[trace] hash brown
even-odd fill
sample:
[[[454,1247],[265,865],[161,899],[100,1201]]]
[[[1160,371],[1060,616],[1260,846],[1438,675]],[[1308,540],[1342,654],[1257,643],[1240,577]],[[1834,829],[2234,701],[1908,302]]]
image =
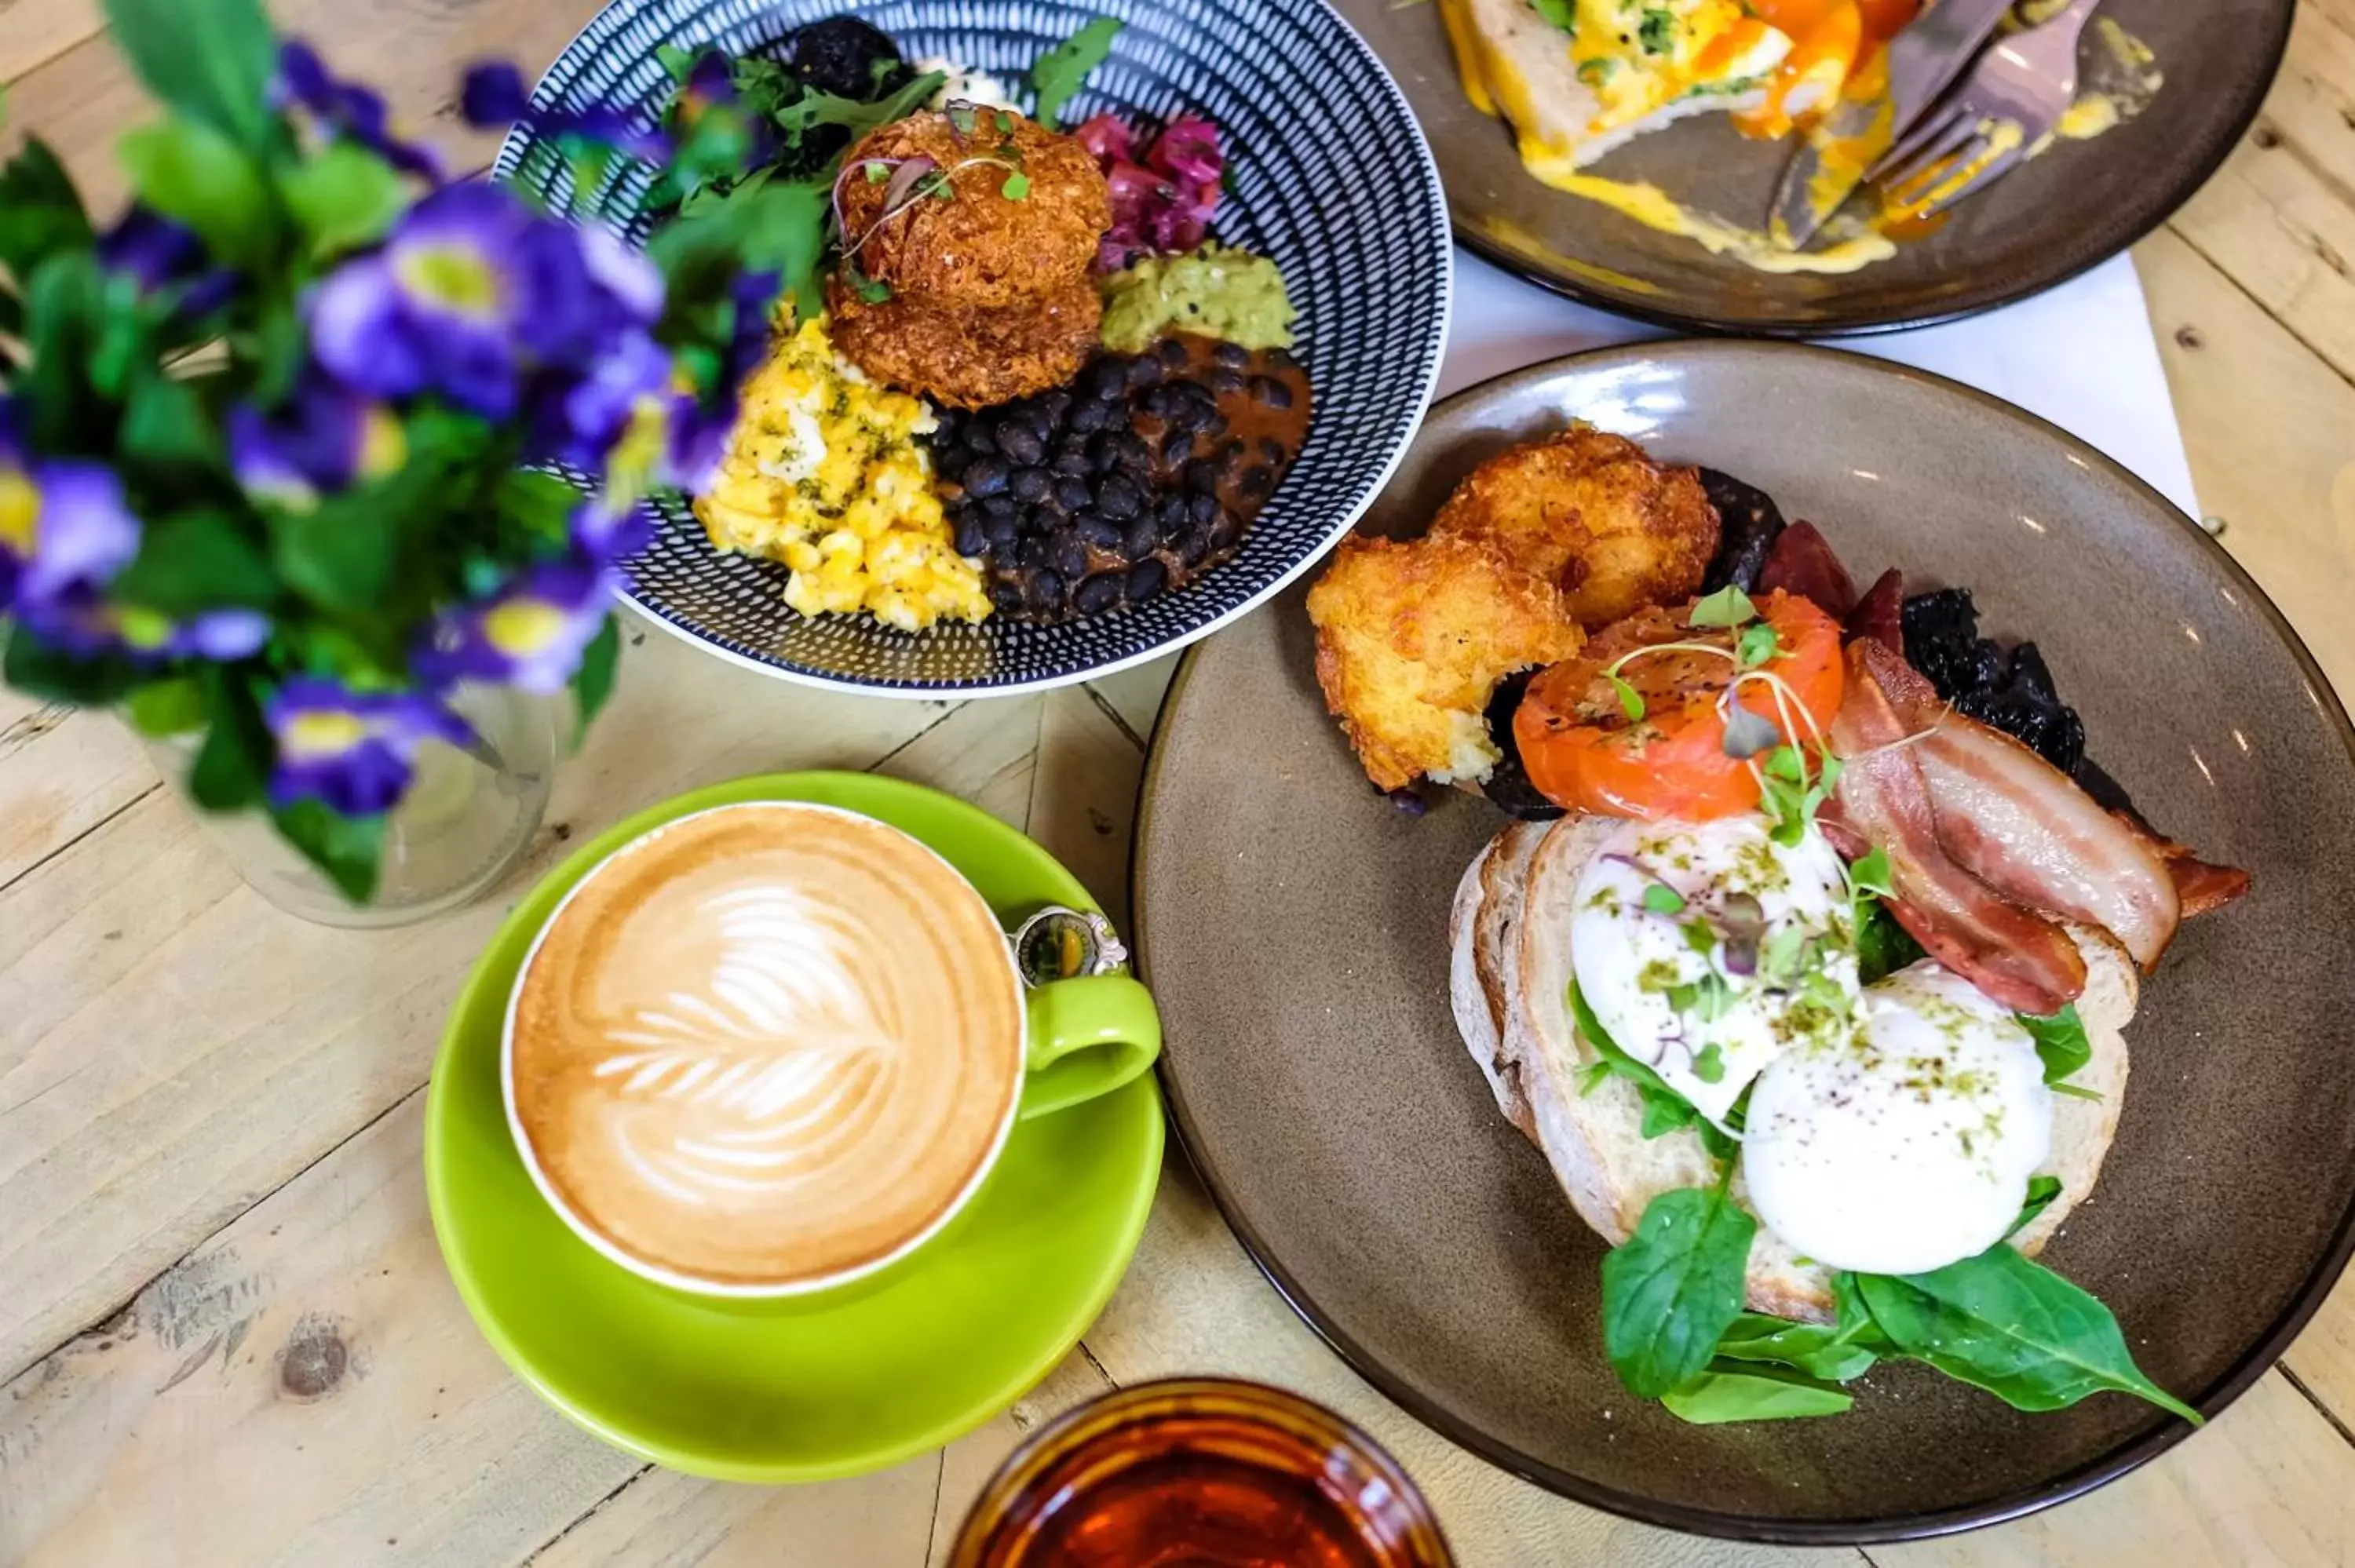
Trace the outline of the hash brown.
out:
[[[1071,379],[1096,344],[1103,306],[1097,289],[1083,276],[1037,301],[999,308],[942,308],[895,297],[868,304],[838,277],[829,281],[828,295],[834,339],[843,354],[871,377],[943,405],[975,409],[1042,391]]]
[[[1094,158],[1071,137],[1047,130],[1016,111],[956,104],[947,111],[921,113],[872,131],[846,154],[837,193],[846,245],[859,238],[851,258],[867,278],[889,287],[894,297],[947,309],[1005,308],[1061,291],[1083,278],[1113,218],[1107,183]],[[903,188],[895,209],[886,205],[895,192],[891,172],[920,157],[947,176],[942,195],[912,196]],[[1020,196],[1004,194],[1018,174]]]
[[[1696,591],[1720,542],[1720,522],[1694,468],[1661,464],[1626,438],[1575,425],[1544,440],[1513,448],[1484,461],[1456,487],[1433,520],[1433,535],[1491,541],[1518,567],[1560,587],[1572,620],[1592,631],[1646,605],[1681,600]]]
[[[1344,540],[1306,600],[1316,632],[1316,672],[1329,710],[1338,717],[1370,780],[1388,792],[1425,776],[1440,783],[1485,779],[1499,758],[1483,715],[1499,680],[1518,669],[1557,662],[1575,654],[1584,640],[1555,583],[1518,568],[1502,547],[1484,539],[1434,535],[1409,542],[1354,536]]]

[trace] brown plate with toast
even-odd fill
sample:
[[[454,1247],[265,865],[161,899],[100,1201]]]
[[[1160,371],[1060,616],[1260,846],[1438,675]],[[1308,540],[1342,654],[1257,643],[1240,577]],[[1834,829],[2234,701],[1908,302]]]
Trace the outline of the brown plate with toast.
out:
[[[1529,877],[1553,830],[1521,829],[1474,792],[1426,786],[1420,816],[1383,798],[1327,710],[1303,588],[1189,655],[1164,710],[1145,788],[1135,870],[1141,959],[1168,1026],[1162,1072],[1186,1147],[1229,1220],[1278,1288],[1352,1365],[1431,1425],[1502,1467],[1575,1499],[1678,1530],[1801,1545],[1910,1539],[2012,1518],[2102,1485],[2191,1433],[2157,1406],[2109,1393],[2031,1414],[1910,1361],[1886,1358],[1854,1383],[1854,1407],[1832,1418],[1691,1425],[1623,1387],[1603,1348],[1598,1265],[1605,1250],[1476,1053],[1483,936],[1541,891]],[[2211,1416],[2263,1375],[2335,1283],[2355,1238],[2355,1061],[2344,1051],[2343,980],[2355,952],[2355,735],[2312,659],[2254,584],[2187,518],[2103,456],[2022,411],[1935,376],[1833,352],[1764,344],[1674,343],[1578,355],[1492,381],[1439,405],[1359,534],[1413,539],[1482,461],[1581,420],[1639,442],[1657,461],[1736,474],[1870,570],[1902,562],[1911,587],[1969,586],[1991,638],[2033,639],[2083,723],[2085,750],[2151,821],[2254,880],[2231,909],[2186,923],[2133,999],[2085,992],[2088,1026],[2132,1009],[2120,1047],[2095,1029],[2100,1177],[2044,1242],[2039,1260],[2107,1303],[2148,1378]]]

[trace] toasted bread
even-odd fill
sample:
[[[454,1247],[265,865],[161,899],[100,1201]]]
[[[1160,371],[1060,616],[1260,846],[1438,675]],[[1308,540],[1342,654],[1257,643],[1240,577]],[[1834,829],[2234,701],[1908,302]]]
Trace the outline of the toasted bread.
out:
[[[1515,824],[1491,842],[1465,874],[1451,919],[1453,1001],[1459,1029],[1508,1118],[1539,1145],[1580,1217],[1613,1245],[1625,1240],[1658,1192],[1710,1183],[1713,1165],[1696,1133],[1684,1129],[1647,1140],[1641,1136],[1642,1103],[1633,1085],[1613,1076],[1582,1096],[1576,1075],[1600,1056],[1577,1033],[1568,1008],[1573,893],[1586,864],[1618,824],[1610,818],[1573,816],[1551,824]],[[2046,1171],[2062,1181],[2062,1192],[2013,1242],[2025,1254],[2035,1255],[2092,1190],[2117,1126],[2129,1065],[2123,1032],[2137,1006],[2138,980],[2131,961],[2107,938],[2087,927],[2070,927],[2088,965],[2088,984],[2077,1004],[2094,1054],[2071,1081],[2100,1098],[2058,1097]],[[1750,1255],[1747,1297],[1752,1310],[1804,1320],[1830,1321],[1835,1312],[1828,1273],[1762,1228]],[[1746,1185],[1737,1171],[1732,1195],[1746,1204]]]

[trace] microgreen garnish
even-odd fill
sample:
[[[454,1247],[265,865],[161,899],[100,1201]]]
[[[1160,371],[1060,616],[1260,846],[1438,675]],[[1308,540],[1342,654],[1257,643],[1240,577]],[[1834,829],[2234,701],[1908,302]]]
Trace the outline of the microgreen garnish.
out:
[[[1009,200],[1020,201],[1028,197],[1031,188],[1031,182],[1028,175],[1018,171],[1008,175],[1001,187],[1001,194]]]
[[[1732,628],[1741,626],[1757,619],[1758,613],[1753,601],[1738,586],[1730,585],[1698,600],[1687,618],[1688,624],[1696,628]]]
[[[994,115],[994,123],[1001,135],[1011,136],[1014,132],[1014,122],[1010,113],[1001,111]]]
[[[1673,888],[1663,883],[1654,882],[1646,888],[1643,897],[1643,906],[1649,912],[1665,916],[1677,914],[1685,907],[1687,900]]]
[[[1605,671],[1605,679],[1610,682],[1630,723],[1640,723],[1645,717],[1646,709],[1644,699],[1633,685],[1613,671]]]
[[[1067,102],[1079,92],[1090,72],[1108,56],[1114,39],[1124,24],[1115,17],[1099,16],[1081,27],[1073,36],[1041,57],[1031,69],[1029,78],[1034,95],[1034,118],[1048,130],[1060,129],[1060,113]]]
[[[1870,895],[1886,897],[1893,895],[1891,863],[1885,849],[1875,848],[1847,866],[1849,881],[1853,896]]]
[[[1752,763],[1761,787],[1761,809],[1771,821],[1771,840],[1786,847],[1799,843],[1818,809],[1834,791],[1843,764],[1819,741],[1810,748],[1783,744],[1766,754],[1764,767]]]
[[[1579,80],[1590,86],[1601,86],[1608,82],[1616,72],[1618,61],[1608,57],[1598,57],[1581,62],[1576,69],[1576,75]]]
[[[1708,1043],[1692,1059],[1693,1075],[1701,1082],[1714,1084],[1721,1081],[1725,1071],[1721,1049],[1716,1042]]]
[[[1754,668],[1777,656],[1782,652],[1779,636],[1773,626],[1761,622],[1743,629],[1736,645],[1736,661],[1738,667],[1746,670]]]
[[[869,160],[863,164],[866,178],[869,184],[882,184],[890,179],[891,173],[890,165],[879,160]]]
[[[1717,933],[1706,920],[1695,919],[1684,923],[1680,928],[1689,948],[1704,956],[1714,951],[1717,942]]]
[[[1734,704],[1727,713],[1725,732],[1721,746],[1724,755],[1740,759],[1746,759],[1779,746],[1782,740],[1782,733],[1772,720],[1745,706]]]
[[[1759,978],[1769,988],[1785,988],[1807,964],[1810,937],[1805,927],[1794,925],[1768,934],[1761,943],[1758,960]]]
[[[975,110],[968,104],[952,104],[947,111],[947,116],[954,128],[961,135],[971,135],[977,127],[977,116]]]
[[[1733,987],[1722,977],[1710,971],[1692,983],[1671,987],[1666,994],[1671,1007],[1678,1012],[1691,1014],[1703,1023],[1713,1022],[1724,1017],[1732,1009],[1736,999]]]

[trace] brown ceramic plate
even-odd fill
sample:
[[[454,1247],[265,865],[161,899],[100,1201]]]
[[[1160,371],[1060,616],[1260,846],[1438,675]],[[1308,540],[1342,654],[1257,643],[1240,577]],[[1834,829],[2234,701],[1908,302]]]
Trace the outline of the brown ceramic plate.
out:
[[[1888,260],[1847,276],[1769,276],[1539,183],[1519,165],[1508,128],[1473,109],[1463,94],[1436,6],[1428,0],[1336,0],[1343,13],[1389,66],[1423,126],[1442,175],[1458,240],[1538,283],[1617,313],[1687,328],[1814,337],[1926,324],[2013,302],[2059,283],[2126,249],[2186,201],[2218,166],[2256,114],[2286,48],[2295,0],[2106,0],[2100,10],[2152,48],[2168,79],[2145,114],[2092,141],[2061,144],[1955,210],[1945,227]],[[1596,163],[1591,173],[1655,184],[1689,205],[1753,229],[1761,228],[1791,142],[1748,142],[1721,115],[1705,115],[1638,138]]]
[[[1277,1287],[1350,1363],[1429,1424],[1497,1464],[1578,1500],[1682,1530],[1791,1543],[1861,1542],[1934,1534],[2023,1514],[2102,1484],[2183,1438],[2188,1427],[2120,1394],[2033,1416],[1913,1364],[1876,1368],[1849,1414],[1810,1421],[1696,1428],[1624,1392],[1601,1353],[1597,1311],[1599,1242],[1572,1214],[1541,1156],[1502,1119],[1449,1014],[1447,910],[1460,872],[1501,819],[1484,800],[1453,793],[1412,821],[1371,790],[1324,709],[1311,673],[1312,636],[1297,588],[1188,656],[1162,717],[1145,789],[1135,892],[1143,960],[1166,1019],[1164,1074],[1183,1139],[1227,1216]],[[1860,580],[1901,564],[1917,586],[1971,586],[1993,636],[2035,638],[2087,726],[2091,751],[2165,830],[2255,876],[2248,899],[2186,927],[2144,994],[2122,1127],[2097,1190],[2044,1255],[2112,1307],[2147,1372],[2212,1414],[2254,1382],[2320,1303],[2355,1245],[2355,1056],[2347,1050],[2346,980],[2355,959],[2355,735],[2313,661],[2250,578],[2190,522],[2114,463],[2032,416],[1945,380],[1866,358],[1794,345],[1689,341],[1574,356],[1492,381],[1438,405],[1364,528],[1417,533],[1455,481],[1484,455],[1578,417],[1747,480],[1823,527]]]

